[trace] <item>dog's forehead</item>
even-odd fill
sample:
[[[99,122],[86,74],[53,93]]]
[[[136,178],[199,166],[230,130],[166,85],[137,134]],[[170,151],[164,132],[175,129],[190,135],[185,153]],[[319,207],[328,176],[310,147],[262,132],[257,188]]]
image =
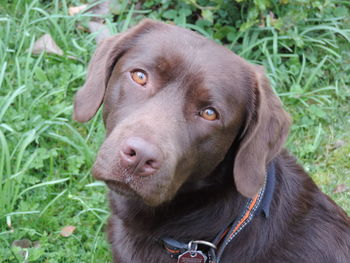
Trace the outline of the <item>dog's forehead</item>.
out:
[[[121,71],[125,72],[137,68],[143,69],[149,72],[156,81],[157,90],[173,87],[180,91],[184,91],[185,97],[198,105],[203,105],[207,102],[215,101],[227,105],[240,104],[244,101],[245,93],[245,83],[248,78],[247,63],[232,52],[224,47],[189,30],[181,28],[175,26],[165,25],[165,27],[148,31],[137,36],[123,58],[121,64]]]
[[[168,66],[173,68],[180,67],[187,70],[209,69],[214,70],[217,68],[228,68],[231,66],[234,59],[234,54],[225,48],[217,44],[213,41],[203,37],[189,30],[173,26],[170,26],[165,28],[155,29],[138,37],[135,46],[138,50],[146,54],[155,61],[159,63],[158,67],[164,67]]]
[[[187,29],[166,25],[164,28],[156,29],[141,35],[137,39],[133,44],[131,52],[134,59],[141,61],[150,68],[155,68],[157,72],[170,79],[180,79],[189,76],[197,82],[201,79],[207,83],[211,83],[217,86],[225,86],[241,81],[243,69],[245,65],[244,61],[232,52],[224,47]]]

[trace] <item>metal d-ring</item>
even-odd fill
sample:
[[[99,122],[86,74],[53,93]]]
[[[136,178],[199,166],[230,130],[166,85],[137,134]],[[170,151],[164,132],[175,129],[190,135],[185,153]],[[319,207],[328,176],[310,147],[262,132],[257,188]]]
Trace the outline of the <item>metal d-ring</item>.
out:
[[[207,241],[201,240],[193,240],[189,242],[188,246],[190,251],[196,251],[198,246],[199,245],[203,245],[207,246],[216,250],[217,249],[216,245],[215,245],[212,243]],[[195,245],[194,249],[192,249],[192,246]]]

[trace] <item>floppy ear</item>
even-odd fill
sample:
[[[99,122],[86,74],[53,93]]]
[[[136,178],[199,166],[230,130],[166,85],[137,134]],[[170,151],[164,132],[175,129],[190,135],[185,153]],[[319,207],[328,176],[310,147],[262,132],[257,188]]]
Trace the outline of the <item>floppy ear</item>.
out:
[[[249,116],[241,142],[235,158],[233,171],[235,183],[238,191],[245,196],[251,198],[257,193],[263,185],[265,180],[267,164],[279,153],[288,134],[289,127],[291,123],[290,117],[283,109],[280,100],[274,93],[270,86],[267,78],[262,67],[256,67],[256,80],[253,89],[253,97],[249,106]]]
[[[107,38],[100,43],[97,48],[89,64],[86,81],[82,88],[77,93],[74,100],[74,106],[73,119],[79,122],[85,122],[89,120],[94,116],[101,105],[102,104],[106,88],[113,69],[118,60],[132,44],[134,37],[146,32],[156,25],[161,23],[147,19],[124,33],[123,33]]]
[[[97,111],[102,103],[106,87],[115,61],[120,53],[120,49],[118,48],[121,36],[117,35],[108,38],[102,41],[97,48],[89,64],[87,72],[87,78],[83,87],[79,90],[75,96],[73,118],[79,122],[85,122],[91,119]]]

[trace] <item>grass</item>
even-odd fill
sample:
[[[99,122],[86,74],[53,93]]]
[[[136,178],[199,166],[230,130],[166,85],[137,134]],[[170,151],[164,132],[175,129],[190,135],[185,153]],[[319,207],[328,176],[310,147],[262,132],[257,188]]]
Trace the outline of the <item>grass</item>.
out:
[[[70,5],[78,5],[80,1],[40,1],[18,0],[0,5],[0,262],[107,262],[111,260],[103,231],[108,214],[104,186],[91,180],[90,171],[95,153],[104,136],[100,116],[84,125],[71,121],[72,96],[83,83],[87,63],[95,47],[94,36],[76,28],[78,23],[84,25],[90,18],[89,14],[71,17],[66,14]],[[276,30],[267,22],[264,28],[255,27],[243,32],[238,32],[227,46],[250,61],[264,65],[270,78],[272,86],[282,99],[286,107],[293,117],[294,123],[287,146],[298,158],[323,191],[328,194],[349,213],[350,209],[350,192],[333,193],[335,187],[342,184],[350,188],[350,117],[349,91],[350,77],[350,22],[344,18],[331,19],[311,18],[290,33],[284,33]],[[136,11],[133,6],[125,5],[121,7],[125,12],[116,19],[107,16],[107,25],[116,33],[125,30],[143,16],[148,16],[148,11]],[[34,43],[43,33],[49,33],[64,52],[64,56],[42,54],[34,57],[30,52]],[[63,237],[58,233],[66,225],[76,226],[75,232],[70,237]],[[210,37],[214,35],[193,24],[184,22],[183,26],[199,31]],[[12,242],[26,239],[30,241],[26,249],[14,246]],[[78,59],[69,59],[70,55]]]

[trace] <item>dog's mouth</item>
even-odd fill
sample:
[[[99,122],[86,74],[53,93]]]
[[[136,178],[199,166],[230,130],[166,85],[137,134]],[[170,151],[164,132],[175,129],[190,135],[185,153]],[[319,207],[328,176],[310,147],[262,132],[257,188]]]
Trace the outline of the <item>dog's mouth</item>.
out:
[[[150,206],[158,206],[163,202],[168,200],[176,193],[172,186],[175,175],[171,173],[171,169],[166,169],[165,165],[154,174],[146,176],[142,174],[135,174],[131,169],[127,169],[120,164],[117,159],[112,165],[102,154],[95,162],[92,172],[93,177],[98,180],[103,181],[113,193],[134,200],[139,200]]]
[[[113,181],[107,181],[105,182],[109,189],[119,194],[129,197],[134,198],[138,197],[138,194],[127,184],[121,182]]]

